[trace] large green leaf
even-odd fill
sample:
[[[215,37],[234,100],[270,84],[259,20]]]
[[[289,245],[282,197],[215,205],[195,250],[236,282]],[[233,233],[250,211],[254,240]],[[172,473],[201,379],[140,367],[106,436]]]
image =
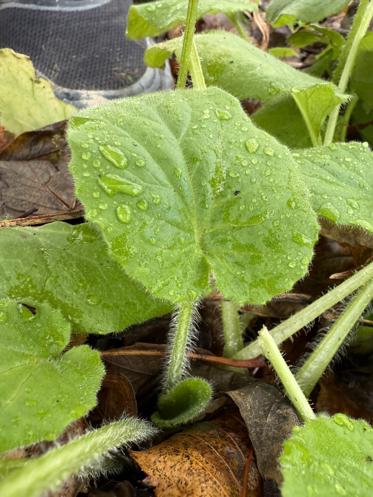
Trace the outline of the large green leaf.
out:
[[[373,154],[367,144],[349,142],[334,144],[324,147],[311,148],[292,154],[298,162],[300,171],[306,184],[311,192],[311,203],[319,215],[336,224],[353,226],[362,228],[373,233]]]
[[[288,64],[279,60],[233,33],[222,31],[217,31],[198,35],[194,38],[201,58],[202,66],[207,85],[220,87],[241,100],[250,98],[265,102],[277,95],[290,94],[293,89],[301,89],[310,88],[321,84],[331,87],[337,94],[337,89],[331,84],[293,68]],[[182,43],[180,38],[176,38],[150,47],[145,53],[145,62],[152,67],[161,67],[174,52],[178,58],[181,52]]]
[[[350,84],[351,88],[358,96],[361,101],[364,111],[368,113],[373,110],[373,90],[372,92],[373,84],[373,32],[369,32],[362,40],[360,44],[359,49],[352,74]]]
[[[99,224],[112,250],[129,275],[140,282],[155,295],[176,301],[191,297],[195,298],[209,290],[212,275],[220,290],[229,298],[238,302],[263,302],[288,288],[307,271],[318,229],[307,199],[307,193],[293,166],[293,161],[287,149],[270,136],[255,127],[243,111],[238,101],[223,91],[213,88],[206,90],[180,91],[149,95],[123,100],[108,106],[87,110],[71,120],[68,138],[72,152],[71,170],[76,180],[77,194],[85,205],[87,218]],[[108,205],[107,209],[99,210],[97,196]],[[85,144],[89,145],[91,157],[85,156]]]
[[[0,230],[0,295],[20,299],[24,302],[33,303],[34,299],[47,301],[60,310],[74,324],[74,331],[104,333],[118,331],[128,326],[168,312],[169,306],[150,297],[141,286],[130,279],[115,260],[107,254],[107,247],[96,228],[87,224],[74,226],[59,222],[39,228],[8,228]],[[98,200],[97,209],[101,209],[105,200]]]
[[[62,354],[70,338],[70,326],[60,313],[45,303],[37,305],[34,312],[14,301],[8,300],[0,300],[0,373],[1,377],[0,390],[0,452],[34,443],[43,440],[54,440],[70,422],[86,414],[96,403],[96,394],[100,386],[104,371],[98,352],[92,350],[87,346],[76,347]]]
[[[345,496],[368,497],[372,496],[373,466],[372,460],[373,432],[372,427],[364,421],[351,419],[343,414],[337,414],[330,418],[323,416],[309,421],[302,427],[294,427],[292,437],[286,441],[280,460],[284,481],[281,491],[282,497],[341,497]]]
[[[128,15],[128,21],[127,36],[132,39],[140,39],[149,36],[157,36],[186,21],[188,0],[158,0],[156,1],[131,6]],[[258,0],[200,0],[198,4],[198,18],[210,13],[218,13],[222,12],[229,15],[244,11],[252,11],[257,10]]]
[[[53,92],[50,82],[37,76],[31,61],[26,55],[19,54],[9,49],[1,49],[0,54],[0,125],[8,131],[17,135],[27,131],[31,131],[49,124],[66,119],[75,112],[75,108],[57,99]]]
[[[307,23],[319,21],[334,14],[341,12],[348,4],[350,0],[272,0],[267,9],[267,20],[275,26],[292,25],[299,21]]]
[[[315,143],[321,144],[320,135],[321,127],[326,117],[335,106],[345,101],[347,97],[339,93],[336,87],[332,84],[295,69],[232,33],[221,31],[194,36],[201,59],[203,71],[207,85],[220,87],[241,100],[248,99],[255,99],[265,102],[272,101],[275,96],[292,96],[299,107],[298,120],[304,119]],[[181,52],[181,38],[176,38],[156,45],[148,49],[145,55],[145,62],[152,67],[161,67],[169,56],[174,53],[179,57]],[[289,122],[288,115],[281,116],[283,122]]]

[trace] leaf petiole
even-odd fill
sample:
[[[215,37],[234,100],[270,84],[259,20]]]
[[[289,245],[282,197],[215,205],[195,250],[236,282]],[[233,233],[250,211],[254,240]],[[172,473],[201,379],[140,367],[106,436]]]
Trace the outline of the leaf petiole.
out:
[[[330,363],[350,331],[358,320],[366,307],[368,306],[373,297],[373,280],[366,285],[362,287],[340,316],[335,322],[316,348],[296,374],[296,378],[306,396],[310,394],[318,381]]]
[[[281,381],[286,391],[287,395],[304,421],[311,419],[315,419],[316,417],[294,376],[290,370],[275,342],[265,326],[264,325],[259,334],[259,343],[265,356],[272,365]]]
[[[373,16],[373,0],[361,0],[358,7],[349,36],[346,43],[344,51],[341,57],[341,62],[337,68],[336,73],[339,77],[338,88],[343,94],[346,90],[355,62],[361,40],[365,35],[368,29]],[[332,143],[334,138],[338,118],[341,105],[337,105],[330,115],[328,121],[324,141],[324,145],[328,145]],[[342,71],[341,69],[341,64],[344,64]]]
[[[189,0],[187,13],[186,26],[183,38],[183,43],[181,55],[180,60],[180,68],[178,76],[177,86],[178,90],[184,88],[186,84],[188,72],[190,68],[193,55],[192,53],[193,43],[193,37],[195,29],[195,25],[197,20],[198,6],[198,0]]]
[[[347,280],[331,290],[311,304],[289,318],[271,330],[271,335],[277,345],[281,343],[301,329],[331,307],[352,293],[360,287],[370,281],[373,277],[373,262],[372,262],[357,272]],[[251,359],[261,355],[261,348],[257,339],[233,356],[234,359]]]

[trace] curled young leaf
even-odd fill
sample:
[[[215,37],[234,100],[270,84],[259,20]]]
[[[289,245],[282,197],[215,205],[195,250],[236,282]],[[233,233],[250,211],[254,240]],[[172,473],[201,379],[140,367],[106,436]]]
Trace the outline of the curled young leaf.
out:
[[[59,312],[46,303],[38,304],[34,311],[11,300],[0,300],[0,372],[2,380],[0,386],[0,452],[45,440],[54,440],[70,422],[86,414],[96,403],[96,394],[100,386],[104,371],[98,352],[92,350],[87,346],[78,346],[62,354],[70,339],[70,325]]]
[[[152,415],[152,421],[161,428],[170,429],[191,422],[204,413],[212,397],[212,387],[207,381],[201,378],[193,377],[180,381],[177,385],[167,392],[160,395],[158,401],[158,411]]]
[[[86,217],[99,225],[112,251],[129,276],[140,282],[154,295],[175,302],[195,299],[209,291],[212,277],[223,294],[234,302],[263,303],[273,296],[289,289],[307,270],[318,231],[316,220],[308,201],[308,195],[286,147],[253,125],[235,98],[220,90],[213,88],[202,91],[181,91],[143,96],[120,101],[108,106],[83,111],[78,117],[71,120],[68,136],[72,152],[71,170],[76,181],[77,194],[86,207]]]
[[[47,301],[60,310],[74,324],[74,331],[104,333],[119,331],[128,326],[169,312],[169,306],[150,297],[141,286],[130,279],[115,260],[107,254],[107,247],[100,234],[94,226],[86,224],[74,226],[59,222],[36,228],[5,228],[0,231],[0,295],[19,299],[32,305],[34,301]]]
[[[184,0],[157,0],[155,1],[131,6],[128,15],[128,21],[127,36],[132,39],[140,39],[149,36],[157,36],[167,31],[180,24],[185,24],[187,13],[188,2]],[[200,0],[198,4],[198,19],[206,14],[223,13],[230,15],[240,12],[257,10],[258,0]]]

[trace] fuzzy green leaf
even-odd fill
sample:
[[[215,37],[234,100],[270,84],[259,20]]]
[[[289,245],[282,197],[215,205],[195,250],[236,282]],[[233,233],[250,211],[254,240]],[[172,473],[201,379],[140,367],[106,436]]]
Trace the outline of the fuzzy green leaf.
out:
[[[299,21],[306,23],[317,22],[322,20],[325,18],[340,12],[348,5],[349,0],[272,0],[266,11],[267,15],[267,20],[277,27],[288,25],[292,25]]]
[[[42,127],[65,119],[74,113],[76,109],[60,100],[54,95],[52,85],[48,80],[38,77],[30,59],[25,55],[17,53],[9,49],[1,49],[0,54],[0,126],[16,135]]]
[[[109,106],[86,110],[71,121],[68,137],[72,152],[71,170],[76,180],[77,194],[86,207],[86,216],[100,226],[111,249],[130,276],[139,281],[154,295],[177,302],[191,297],[195,299],[209,291],[212,276],[226,297],[237,302],[263,302],[291,287],[307,270],[318,229],[302,183],[299,179],[288,150],[270,136],[256,128],[243,111],[238,101],[223,91],[214,88],[206,90],[181,91],[143,96],[119,101]],[[91,156],[87,161],[82,146],[89,143]],[[97,208],[102,201],[109,207],[103,211]]]
[[[281,491],[282,497],[331,497],[348,496],[371,497],[372,493],[373,469],[372,457],[373,435],[373,428],[365,421],[351,419],[343,414],[337,414],[330,418],[323,416],[309,421],[302,427],[294,427],[292,437],[286,441],[280,460],[284,481]]]
[[[373,154],[367,144],[349,142],[335,144],[325,147],[320,147],[303,150],[293,154],[299,164],[300,171],[311,193],[311,202],[318,215],[336,224],[359,227],[373,233]]]
[[[331,84],[295,69],[241,38],[233,33],[222,31],[218,31],[205,34],[196,35],[194,39],[198,49],[206,82],[210,86],[217,86],[227,91],[241,100],[248,99],[255,99],[265,102],[277,95],[289,95],[293,89],[302,89],[311,88],[317,85],[324,85],[331,88],[335,94],[339,94],[337,88]],[[183,42],[179,37],[150,47],[145,53],[145,62],[152,67],[161,67],[174,52],[179,59]]]
[[[12,300],[0,300],[0,372],[1,376],[0,391],[0,452],[34,443],[43,440],[54,440],[70,422],[86,414],[96,403],[96,393],[100,386],[104,371],[98,352],[92,350],[87,346],[76,347],[62,354],[70,339],[70,325],[59,312],[46,303],[38,304],[34,312]]]
[[[315,143],[321,144],[320,134],[322,125],[326,117],[337,105],[346,101],[347,96],[341,94],[334,85],[295,69],[271,55],[249,43],[233,33],[219,31],[195,36],[195,40],[201,60],[205,81],[208,86],[217,86],[227,91],[241,100],[248,99],[254,99],[264,102],[271,102],[275,96],[293,96],[301,112],[296,112],[297,120],[301,121],[303,117]],[[146,50],[145,61],[150,67],[161,67],[167,58],[174,53],[179,59],[181,51],[181,38],[176,38],[156,45]],[[290,119],[286,113],[285,118],[281,114],[281,121],[288,126]]]
[[[157,36],[167,31],[180,24],[184,24],[186,20],[188,2],[185,0],[159,0],[155,1],[131,6],[129,11],[128,18],[127,36],[132,39],[140,39],[149,36]],[[200,0],[198,4],[198,19],[209,13],[212,14],[221,12],[230,15],[244,11],[253,11],[257,10],[258,0]]]
[[[146,440],[155,434],[155,430],[149,423],[133,418],[127,418],[108,424],[74,439],[63,445],[48,451],[40,457],[21,461],[23,463],[18,469],[16,464],[7,464],[6,460],[0,458],[0,481],[2,473],[9,473],[0,483],[0,495],[8,497],[37,497],[49,490],[54,490],[71,476],[81,474],[97,477],[100,473],[104,473],[107,468],[106,464],[113,452],[122,446],[132,443],[139,443]]]
[[[352,90],[356,93],[361,101],[364,111],[368,113],[373,110],[373,94],[372,90],[373,86],[373,32],[368,32],[361,42],[359,48],[359,49],[352,74],[350,85]]]
[[[139,284],[133,282],[107,252],[107,246],[96,229],[88,224],[80,225],[74,227],[66,223],[58,222],[38,228],[6,228],[0,230],[0,295],[19,299],[32,305],[33,301],[47,301],[54,307],[60,309],[66,318],[73,323],[74,331],[85,332],[106,333],[121,330],[126,327],[169,312],[171,307],[150,297]]]

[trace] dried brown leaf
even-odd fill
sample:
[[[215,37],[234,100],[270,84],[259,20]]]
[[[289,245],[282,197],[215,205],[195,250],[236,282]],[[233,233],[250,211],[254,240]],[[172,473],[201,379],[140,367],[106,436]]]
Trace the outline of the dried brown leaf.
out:
[[[167,440],[149,449],[142,451],[134,451],[130,453],[148,476],[146,482],[155,487],[155,496],[163,497],[238,497],[241,491],[246,461],[252,451],[245,427],[239,418],[233,414],[228,417],[194,425],[191,429],[178,433]],[[260,480],[252,457],[249,472],[247,497],[260,496]]]
[[[290,436],[292,429],[295,425],[299,424],[299,420],[294,410],[288,402],[278,390],[273,386],[258,380],[251,380],[249,384],[242,388],[227,393],[239,408],[242,417],[246,424],[251,442],[254,448],[257,463],[259,471],[263,478],[276,481],[279,485],[281,482],[281,475],[277,463],[278,456],[281,452],[284,440]]]

